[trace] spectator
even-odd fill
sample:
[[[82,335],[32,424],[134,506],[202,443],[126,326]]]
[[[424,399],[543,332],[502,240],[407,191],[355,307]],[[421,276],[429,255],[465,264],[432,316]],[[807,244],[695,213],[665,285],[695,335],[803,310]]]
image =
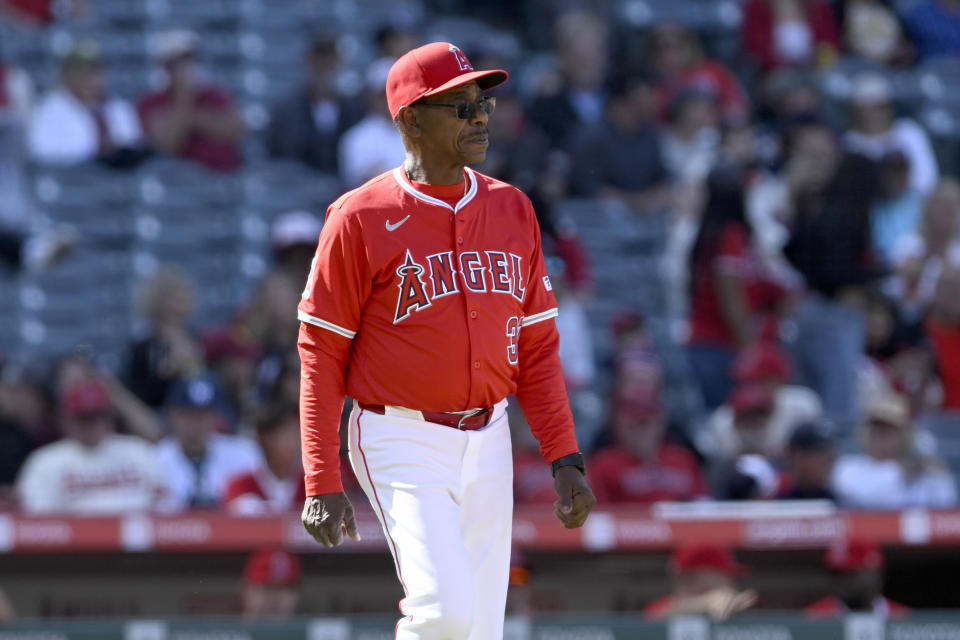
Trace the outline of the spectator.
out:
[[[746,219],[740,172],[723,168],[712,173],[708,185],[708,202],[690,254],[690,335],[687,352],[692,371],[701,391],[706,409],[713,411],[723,403],[733,386],[732,366],[737,354],[775,328],[777,307],[783,297],[783,290],[763,268],[753,247],[751,229]]]
[[[74,45],[61,62],[60,83],[41,99],[30,119],[27,139],[30,156],[37,162],[54,164],[71,165],[97,160],[110,164],[126,164],[141,157],[142,134],[140,124],[131,105],[124,100],[107,97],[102,59],[99,47],[95,42],[81,41]]]
[[[366,83],[363,96],[367,107],[367,112],[363,119],[344,132],[339,142],[339,159],[341,180],[346,188],[352,189],[372,178],[401,165],[406,155],[399,131],[390,117],[387,105],[383,98],[383,90],[392,61],[382,60],[369,67],[366,74]]]
[[[792,364],[786,352],[776,342],[762,341],[754,344],[739,355],[732,365],[732,377],[738,385],[758,385],[771,391],[773,399],[773,409],[769,419],[765,440],[758,451],[771,459],[779,459],[792,431],[801,423],[819,420],[823,412],[820,400],[811,389],[790,383],[793,372]],[[741,446],[734,424],[735,420],[735,411],[729,400],[711,414],[698,441],[699,449],[720,457],[733,457]]]
[[[904,617],[910,609],[882,596],[884,561],[883,552],[875,543],[863,540],[842,540],[828,547],[823,561],[831,576],[833,593],[807,606],[804,611],[809,617],[839,619],[853,612],[866,612],[883,619]]]
[[[560,314],[567,316],[561,321],[558,315],[557,323],[560,340],[559,352],[564,376],[568,391],[572,395],[591,386],[595,377],[595,357],[589,320],[581,300],[571,291],[566,280],[566,265],[560,258],[550,258],[547,263]]]
[[[64,438],[33,451],[22,468],[17,483],[17,490],[22,508],[29,513],[64,515],[114,514],[128,516],[131,512],[151,510],[156,504],[161,488],[158,466],[151,446],[140,438],[113,433],[115,414],[107,389],[95,377],[75,381],[65,388],[59,400],[59,416]]]
[[[165,405],[165,415],[173,434],[157,444],[157,456],[164,480],[166,489],[161,508],[164,512],[219,507],[225,498],[228,481],[235,476],[251,472],[262,464],[262,457],[254,444],[245,438],[221,433],[224,419],[221,409],[223,401],[217,382],[208,374],[202,374],[191,379],[181,380],[174,384]]]
[[[893,264],[898,247],[906,236],[910,235],[918,228],[924,203],[924,196],[909,184],[910,166],[905,156],[899,151],[892,151],[881,158],[878,169],[879,179],[878,191],[879,198],[873,203],[870,214],[871,232],[874,248],[887,266]]]
[[[206,332],[202,338],[204,359],[210,369],[223,384],[225,409],[229,422],[237,426],[237,430],[244,431],[247,426],[252,424],[252,417],[259,403],[256,386],[257,368],[261,353],[259,345],[239,325],[229,325]]]
[[[609,29],[607,24],[593,14],[574,11],[560,15],[554,25],[554,51],[559,63],[558,74],[543,81],[528,113],[535,124],[545,132],[549,141],[556,146],[567,150],[572,141],[571,136],[580,129],[599,124],[604,117],[606,98],[605,86],[609,62]]]
[[[305,61],[307,76],[304,86],[285,98],[273,108],[267,135],[267,144],[271,157],[297,160],[320,171],[339,175],[340,169],[337,156],[340,140],[345,131],[359,119],[360,115],[339,92],[337,82],[341,64],[335,39],[327,37],[321,37],[313,42]]]
[[[573,167],[571,185],[575,195],[616,201],[637,213],[662,211],[668,205],[669,193],[666,183],[667,175],[662,159],[661,140],[654,125],[655,106],[653,88],[648,80],[639,76],[618,76],[611,82],[607,107],[603,118],[598,124],[580,129],[575,135],[572,143]]]
[[[960,267],[953,265],[947,268],[939,279],[933,304],[926,326],[936,361],[942,388],[942,401],[940,409],[949,412],[960,412]]]
[[[825,417],[843,431],[851,430],[859,420],[859,403],[857,399],[857,369],[862,357],[865,339],[864,312],[865,288],[881,274],[873,254],[870,240],[869,209],[877,183],[874,165],[867,159],[854,155],[844,155],[832,130],[822,122],[807,120],[796,123],[789,131],[784,171],[792,229],[784,254],[805,281],[807,294],[795,316],[797,331],[793,346],[799,381],[816,392],[823,402]]]
[[[284,274],[296,288],[300,288],[305,284],[316,249],[323,222],[310,212],[297,210],[285,213],[275,218],[270,231],[270,245],[275,271]]]
[[[240,145],[245,133],[245,126],[230,97],[225,89],[205,81],[197,62],[197,36],[191,32],[182,30],[171,30],[157,34],[153,44],[153,56],[163,70],[165,81],[162,89],[142,96],[138,104],[140,119],[151,143],[158,151],[196,162],[216,171],[233,171],[242,164]]]
[[[951,507],[957,502],[955,480],[937,461],[920,453],[915,444],[916,435],[905,399],[896,393],[874,397],[866,409],[866,421],[859,431],[864,453],[844,455],[838,460],[833,473],[833,489],[842,505],[855,508],[890,509]]]
[[[722,62],[706,57],[701,43],[695,33],[681,25],[669,23],[656,26],[651,34],[652,51],[648,57],[653,71],[661,79],[660,88],[661,107],[665,109],[672,104],[677,95],[688,92],[702,93],[712,96],[719,107],[722,120],[729,122],[742,121],[748,115],[749,103],[746,93],[736,77]]]
[[[895,271],[894,277],[887,283],[887,292],[898,301],[899,306],[906,315],[913,317],[922,317],[933,299],[941,273],[951,266],[960,266],[960,182],[952,178],[944,178],[926,200],[921,220],[913,232],[902,234],[892,250],[892,260]]]
[[[673,552],[670,564],[670,576],[672,584],[672,593],[648,604],[643,610],[643,617],[649,620],[657,620],[676,615],[708,615],[715,620],[724,620],[753,606],[757,600],[757,593],[751,589],[739,590],[736,580],[745,573],[745,568],[736,561],[728,549],[712,545],[680,547]]]
[[[840,36],[837,18],[834,12],[832,3],[825,0],[749,0],[744,10],[744,18],[741,27],[741,44],[744,54],[764,71],[784,66],[828,66],[835,60],[840,49]]]
[[[776,496],[783,486],[783,478],[774,467],[775,458],[766,454],[769,447],[771,426],[775,403],[775,397],[772,389],[762,384],[753,383],[739,386],[733,392],[729,401],[733,414],[733,439],[737,447],[730,453],[716,452],[711,461],[711,473],[715,496],[727,500],[770,499]]]
[[[835,501],[836,497],[830,486],[831,476],[835,459],[833,442],[829,435],[829,430],[823,423],[807,422],[798,426],[790,436],[786,449],[786,468],[788,481],[777,497],[781,499],[798,500],[817,499]]]
[[[847,0],[839,4],[842,14],[841,20],[846,48],[853,54],[873,63],[883,65],[901,65],[909,63],[914,55],[913,47],[905,37],[900,21],[890,0]]]
[[[514,185],[534,198],[542,198],[538,191],[542,189],[540,178],[547,170],[550,141],[542,131],[533,125],[517,95],[511,92],[508,87],[502,86],[496,89],[496,116],[492,120],[488,130],[490,142],[485,161],[475,167],[478,171]],[[497,64],[484,64],[481,68],[497,68]]]
[[[139,313],[149,323],[146,335],[136,340],[130,348],[127,358],[126,380],[133,393],[149,406],[156,409],[161,406],[173,381],[193,376],[204,367],[202,348],[188,325],[194,313],[196,292],[192,282],[179,267],[164,266],[142,284],[137,294],[137,305]]]
[[[917,48],[918,57],[923,60],[960,54],[960,0],[920,0],[909,9],[904,18],[907,32]]]
[[[923,128],[911,118],[896,118],[889,81],[881,73],[867,72],[854,78],[850,94],[851,128],[843,137],[844,148],[852,152],[861,154],[877,162],[892,152],[901,152],[909,165],[909,187],[920,194],[926,195],[936,186],[939,172],[936,159],[929,139]]]
[[[38,444],[39,434],[34,432],[35,425],[40,421],[37,414],[41,414],[45,403],[39,398],[29,393],[29,388],[15,380],[13,374],[5,370],[0,361],[0,421],[0,511],[6,511],[14,505],[13,485],[19,470],[30,453]]]
[[[299,409],[293,403],[266,407],[257,420],[257,437],[264,463],[254,471],[234,477],[228,482],[224,502],[229,512],[244,516],[257,516],[274,513],[287,513],[300,510],[305,498],[305,488],[300,457]]]
[[[717,106],[712,95],[701,91],[691,90],[675,95],[667,110],[667,123],[662,140],[664,162],[674,182],[682,189],[694,189],[700,186],[716,163],[720,149],[720,134],[718,128],[718,117]],[[698,212],[700,207],[694,207]]]
[[[609,504],[626,503],[648,504],[656,501],[701,499],[709,496],[706,480],[695,457],[685,448],[665,442],[666,418],[656,388],[618,389],[614,402],[611,431],[615,446],[605,447],[592,455],[589,467],[593,476],[592,485],[598,500]]]
[[[296,611],[300,600],[300,589],[301,571],[299,558],[283,549],[264,549],[256,550],[248,557],[244,570],[244,585],[242,595],[242,606],[244,618],[249,621],[260,620],[281,620],[290,619]]]
[[[615,312],[611,318],[610,325],[613,340],[612,373],[619,386],[661,388],[663,381],[663,369],[651,337],[647,335],[644,316],[636,309],[628,307]]]

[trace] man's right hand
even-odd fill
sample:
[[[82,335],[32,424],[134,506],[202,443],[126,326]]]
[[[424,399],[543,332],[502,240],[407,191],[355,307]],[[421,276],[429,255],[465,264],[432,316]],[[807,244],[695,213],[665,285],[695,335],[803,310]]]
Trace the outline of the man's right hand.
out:
[[[345,493],[341,492],[307,497],[304,506],[301,519],[308,533],[315,539],[326,547],[333,547],[339,545],[343,539],[344,532],[357,542],[361,540],[355,519],[353,507]]]

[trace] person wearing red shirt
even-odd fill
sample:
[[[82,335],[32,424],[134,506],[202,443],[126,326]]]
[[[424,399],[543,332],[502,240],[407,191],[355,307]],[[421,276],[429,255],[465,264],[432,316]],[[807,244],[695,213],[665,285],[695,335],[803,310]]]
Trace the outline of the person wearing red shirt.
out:
[[[784,296],[784,289],[764,270],[753,246],[752,231],[746,218],[741,176],[733,169],[722,168],[713,171],[708,178],[708,201],[690,256],[690,334],[687,351],[693,375],[699,384],[706,408],[712,410],[720,406],[733,390],[732,370],[737,354],[765,335],[775,335],[777,307]]]
[[[248,557],[244,569],[244,581],[242,593],[242,610],[244,618],[251,621],[266,619],[274,620],[287,619],[294,615],[300,600],[301,566],[298,557],[282,549],[263,548],[255,551]]]
[[[615,444],[593,453],[590,462],[592,485],[599,501],[610,503],[632,503],[647,504],[659,501],[701,499],[710,495],[706,480],[695,456],[683,447],[664,442],[665,416],[657,388],[628,388],[618,391],[612,421],[612,434]]]
[[[941,275],[937,283],[931,310],[926,326],[935,357],[943,391],[942,409],[948,411],[960,411],[960,267],[948,266]]]
[[[742,121],[747,115],[749,108],[749,99],[746,92],[735,75],[719,61],[706,57],[697,35],[682,25],[668,23],[657,26],[651,35],[651,56],[653,73],[661,78],[660,87],[660,105],[664,110],[680,93],[693,92],[710,95],[720,107],[723,119],[727,121]]]
[[[483,640],[502,636],[508,579],[512,517],[511,452],[505,397],[515,395],[555,476],[555,514],[568,529],[582,526],[596,500],[586,482],[558,353],[557,303],[546,271],[536,217],[529,199],[517,189],[466,167],[483,161],[489,141],[487,126],[496,101],[482,93],[507,80],[504,70],[476,71],[461,50],[448,42],[433,42],[406,53],[393,64],[386,82],[387,103],[407,150],[405,163],[343,196],[330,206],[299,307],[299,351],[302,363],[300,411],[307,500],[301,519],[318,542],[335,547],[346,533],[358,539],[352,505],[343,492],[339,463],[339,420],[345,394],[355,399],[348,432],[351,465],[383,528],[405,594],[396,633],[397,639],[456,638]]]
[[[196,62],[196,35],[187,31],[174,30],[159,34],[154,45],[154,52],[166,75],[167,84],[163,90],[147,94],[140,99],[138,109],[143,128],[154,147],[163,152],[199,163],[217,171],[233,171],[242,164],[239,146],[245,133],[245,126],[228,93],[216,85],[201,83]]]
[[[682,546],[674,551],[669,568],[673,585],[672,593],[657,599],[645,606],[641,613],[646,620],[658,620],[675,615],[687,615],[708,614],[716,620],[723,620],[752,606],[757,601],[757,594],[752,590],[741,591],[736,585],[737,579],[745,573],[745,568],[736,561],[729,549],[713,545]]]
[[[842,540],[828,548],[824,557],[824,564],[833,576],[834,593],[810,604],[803,611],[812,618],[841,618],[852,612],[869,612],[884,618],[905,616],[909,611],[908,607],[888,599],[882,595],[883,573],[885,562],[882,550],[874,542],[863,540]]]
[[[741,28],[741,45],[744,53],[765,71],[779,67],[791,65],[804,66],[821,65],[834,61],[841,47],[839,23],[831,2],[824,0],[748,0],[744,10],[744,18]]]
[[[225,506],[231,513],[248,516],[287,512],[298,509],[305,499],[302,468],[300,461],[299,418],[298,407],[290,405],[267,407],[257,421],[257,439],[263,454],[264,464],[255,470],[232,478],[228,483],[224,500]]]

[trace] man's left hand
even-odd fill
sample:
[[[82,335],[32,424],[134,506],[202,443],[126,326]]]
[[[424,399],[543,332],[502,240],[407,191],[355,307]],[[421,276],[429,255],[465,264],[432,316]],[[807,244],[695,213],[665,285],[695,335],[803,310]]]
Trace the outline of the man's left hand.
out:
[[[558,468],[555,479],[555,487],[558,497],[555,507],[555,514],[567,529],[577,528],[583,525],[596,502],[596,499],[585,478],[578,468],[574,466],[565,466]]]

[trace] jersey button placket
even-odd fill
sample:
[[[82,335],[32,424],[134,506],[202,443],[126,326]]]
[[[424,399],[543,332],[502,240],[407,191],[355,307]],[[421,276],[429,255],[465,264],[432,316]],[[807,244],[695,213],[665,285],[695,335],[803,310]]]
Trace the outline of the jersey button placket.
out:
[[[471,309],[470,314],[471,319],[477,319],[478,315],[478,313],[476,310],[472,310]]]

